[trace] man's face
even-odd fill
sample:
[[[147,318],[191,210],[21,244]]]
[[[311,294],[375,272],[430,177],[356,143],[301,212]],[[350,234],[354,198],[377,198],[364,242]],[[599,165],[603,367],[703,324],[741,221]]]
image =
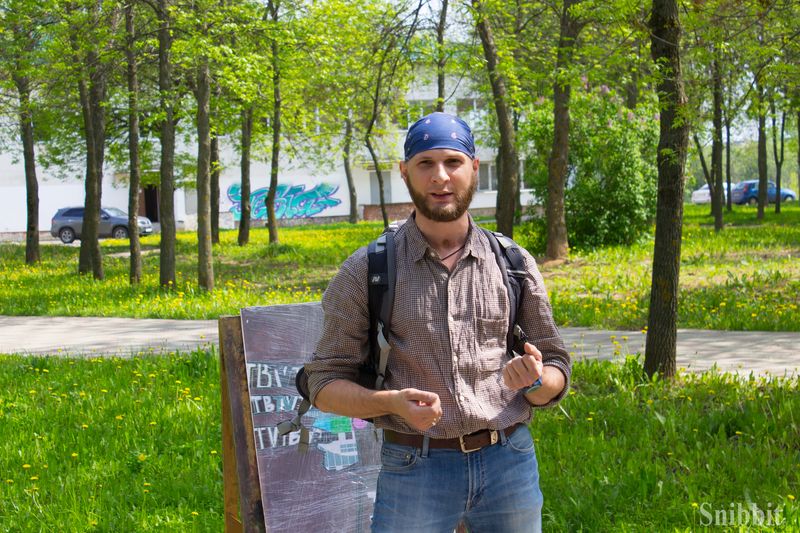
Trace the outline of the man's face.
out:
[[[466,211],[471,203],[477,184],[478,159],[472,159],[460,151],[448,149],[433,149],[416,154],[409,161],[400,163],[400,170],[414,204],[418,213],[431,220],[439,222],[449,222],[460,218]]]

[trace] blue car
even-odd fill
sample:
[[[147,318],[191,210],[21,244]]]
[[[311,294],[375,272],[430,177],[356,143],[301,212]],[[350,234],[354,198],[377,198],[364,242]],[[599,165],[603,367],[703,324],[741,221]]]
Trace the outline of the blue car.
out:
[[[754,206],[758,204],[758,197],[759,185],[758,180],[748,180],[737,184],[733,187],[731,198],[733,203],[741,205],[748,204]],[[797,200],[797,193],[791,189],[781,188],[780,198],[782,203],[789,202]],[[768,184],[767,196],[769,203],[775,203],[776,199],[777,188],[775,183],[771,181]]]

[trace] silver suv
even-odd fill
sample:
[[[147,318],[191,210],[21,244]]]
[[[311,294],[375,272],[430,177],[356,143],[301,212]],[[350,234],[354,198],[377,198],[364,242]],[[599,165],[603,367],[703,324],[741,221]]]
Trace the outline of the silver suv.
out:
[[[53,237],[58,237],[62,242],[67,244],[81,238],[84,211],[84,207],[69,207],[59,209],[52,219],[50,232]],[[117,239],[125,239],[129,237],[128,214],[119,209],[111,207],[103,207],[100,212],[100,223],[98,232],[100,237],[111,237]],[[153,233],[153,224],[147,217],[137,216],[138,230],[140,235],[148,235]]]

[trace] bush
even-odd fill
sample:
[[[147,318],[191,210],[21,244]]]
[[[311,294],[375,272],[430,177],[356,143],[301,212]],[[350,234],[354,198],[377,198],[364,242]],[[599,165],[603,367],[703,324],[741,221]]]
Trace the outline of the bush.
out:
[[[638,241],[649,230],[655,214],[657,182],[656,155],[658,127],[656,102],[643,102],[634,111],[626,108],[621,99],[603,85],[599,90],[574,90],[571,101],[571,118],[569,172],[565,202],[567,227],[570,246],[576,248],[592,248],[603,245],[628,244]],[[547,196],[547,163],[552,148],[553,128],[553,103],[540,100],[533,108],[519,135],[527,153],[525,175],[526,185],[532,188],[535,196],[544,202]],[[532,231],[539,231],[545,222],[533,223]]]

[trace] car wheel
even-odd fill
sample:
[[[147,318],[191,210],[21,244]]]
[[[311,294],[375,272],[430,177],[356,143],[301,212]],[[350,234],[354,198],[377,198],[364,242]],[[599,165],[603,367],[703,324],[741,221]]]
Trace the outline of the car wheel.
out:
[[[72,243],[75,239],[75,234],[72,228],[65,227],[60,230],[58,234],[60,239],[62,243],[67,244]]]
[[[788,195],[781,200],[786,203],[794,201],[796,199],[792,196],[788,196]]]
[[[748,200],[748,204],[752,206],[754,206],[758,205],[758,199],[754,197]]]
[[[112,237],[115,239],[125,239],[129,237],[127,228],[122,226],[118,226],[113,229],[112,233]]]

